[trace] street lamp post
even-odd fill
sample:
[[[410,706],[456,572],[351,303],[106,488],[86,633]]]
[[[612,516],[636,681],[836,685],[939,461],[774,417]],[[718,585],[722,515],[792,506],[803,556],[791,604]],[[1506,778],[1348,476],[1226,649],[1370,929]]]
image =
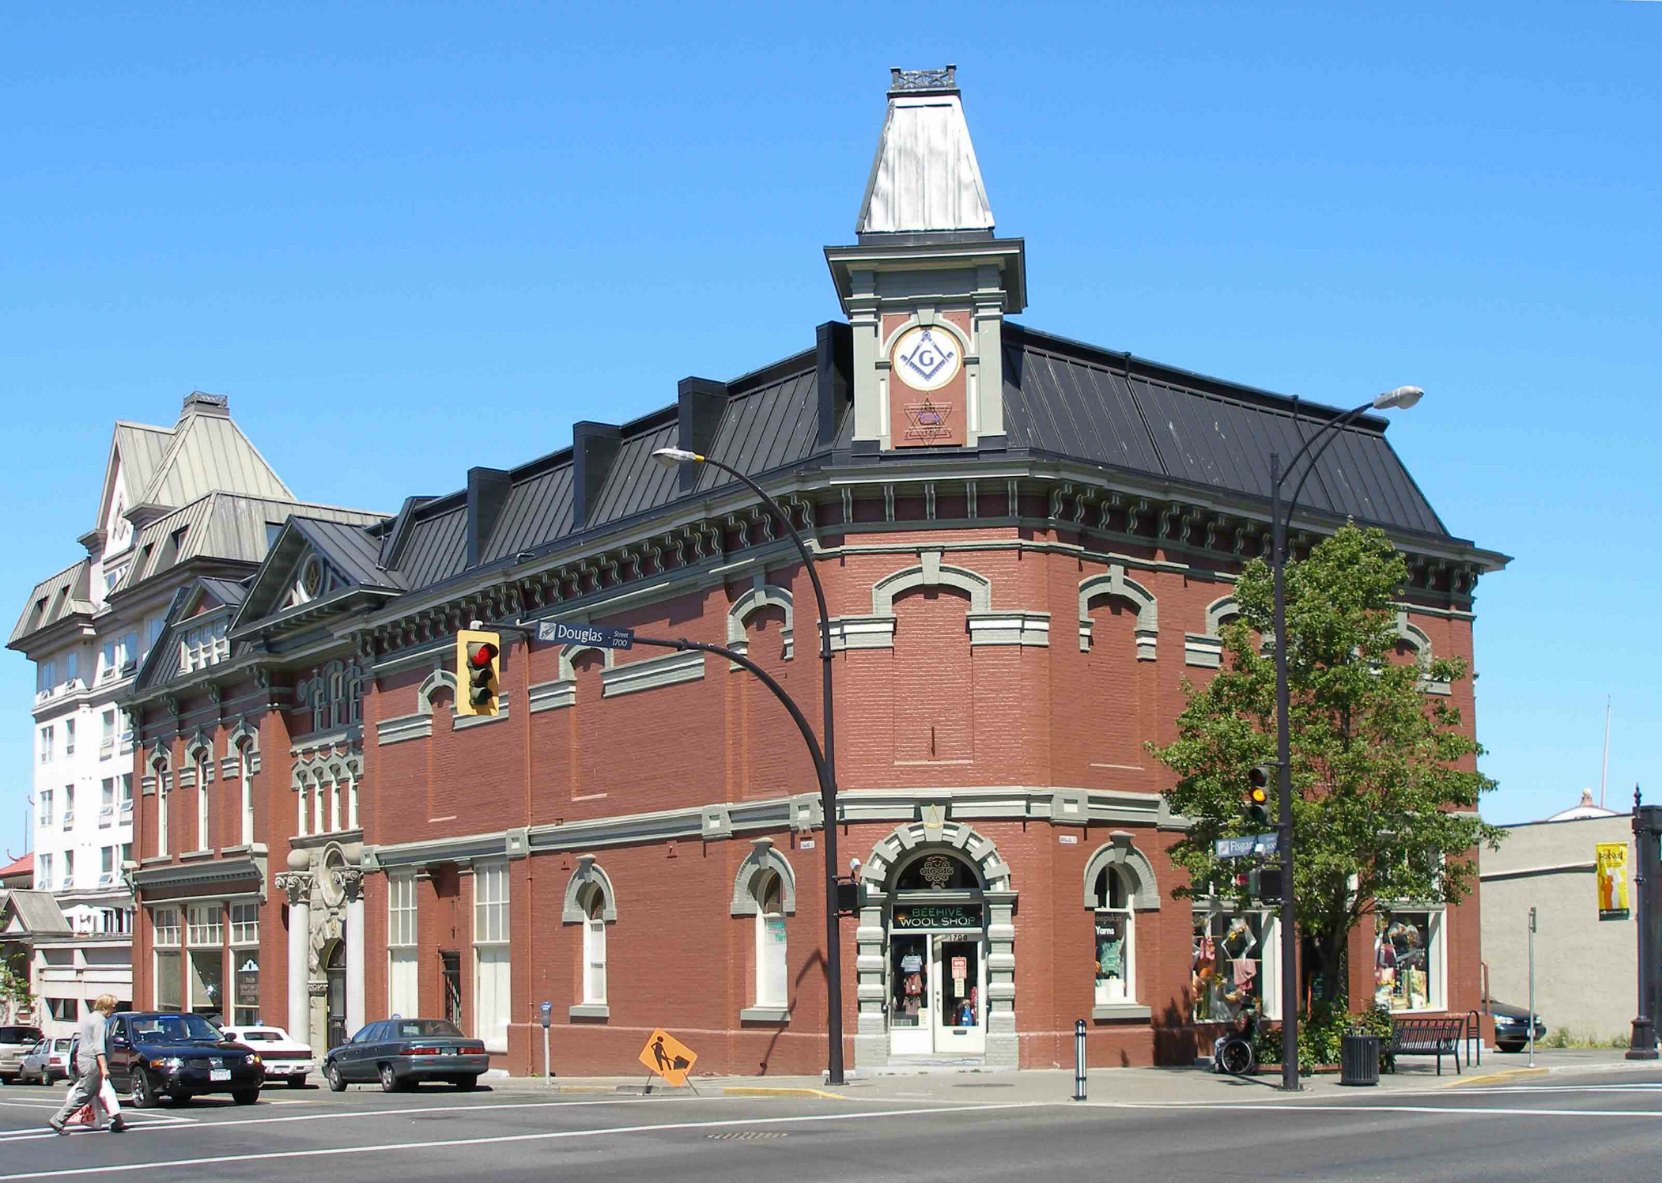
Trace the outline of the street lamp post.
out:
[[[1281,932],[1282,1090],[1298,1092],[1298,989],[1294,855],[1293,797],[1290,761],[1290,697],[1284,573],[1287,557],[1287,531],[1303,487],[1318,458],[1346,426],[1368,410],[1412,407],[1425,393],[1417,387],[1403,386],[1384,393],[1331,420],[1301,446],[1283,471],[1277,451],[1270,454],[1273,602],[1272,628],[1274,637],[1279,830],[1278,845],[1283,873],[1280,919]],[[1306,467],[1290,498],[1283,505],[1282,486],[1308,452]]]
[[[787,512],[748,475],[721,461],[685,449],[665,447],[654,451],[653,456],[669,469],[685,463],[705,464],[723,471],[750,489],[790,536],[801,557],[814,591],[819,615],[822,680],[822,758],[817,765],[824,822],[823,856],[825,888],[827,1032],[828,1036],[827,1083],[844,1085],[841,949],[837,887],[837,823],[831,629],[826,597],[812,553]]]

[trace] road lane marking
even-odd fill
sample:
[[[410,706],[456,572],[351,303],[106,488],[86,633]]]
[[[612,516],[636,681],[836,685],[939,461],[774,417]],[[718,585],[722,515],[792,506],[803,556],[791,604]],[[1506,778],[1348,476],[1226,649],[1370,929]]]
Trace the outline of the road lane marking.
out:
[[[935,1108],[854,1113],[844,1112],[768,1118],[751,1117],[705,1121],[688,1121],[417,1142],[224,1155],[200,1158],[24,1172],[0,1175],[0,1183],[157,1171],[174,1171],[190,1167],[207,1167],[255,1162],[308,1159],[522,1143],[547,1142],[623,1135],[788,1124],[809,1124],[957,1113],[971,1113],[1044,1107],[1038,1103],[997,1103],[960,1106],[948,1109]]]
[[[1662,1110],[1610,1110],[1472,1107],[1455,1105],[1440,1106],[1387,1104],[1297,1104],[1282,1102],[1257,1102],[1250,1107],[1253,1112],[1261,1110],[1302,1113],[1393,1113],[1454,1116],[1533,1117],[1564,1117],[1575,1118],[1598,1117],[1662,1119]],[[1107,1102],[1084,1102],[1084,1107],[1144,1110],[1194,1110],[1198,1108],[1219,1108],[1225,1106],[1213,1103]],[[1051,1107],[1069,1107],[1065,1102],[1046,1102]]]

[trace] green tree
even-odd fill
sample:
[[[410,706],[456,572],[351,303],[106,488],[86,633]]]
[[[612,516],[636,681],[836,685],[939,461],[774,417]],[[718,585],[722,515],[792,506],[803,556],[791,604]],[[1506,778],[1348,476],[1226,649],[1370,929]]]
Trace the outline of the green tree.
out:
[[[1495,849],[1504,833],[1475,814],[1480,796],[1496,786],[1475,768],[1481,748],[1463,729],[1449,696],[1425,693],[1425,682],[1453,684],[1469,675],[1464,659],[1444,657],[1424,665],[1398,657],[1397,600],[1407,583],[1407,564],[1382,531],[1348,524],[1285,570],[1286,589],[1297,923],[1313,947],[1315,964],[1306,967],[1327,1000],[1343,997],[1343,956],[1348,934],[1378,901],[1456,902],[1468,894],[1476,875],[1475,848],[1482,842]],[[1258,642],[1272,639],[1273,574],[1262,559],[1246,564],[1234,592],[1241,613],[1222,628],[1223,668],[1206,687],[1188,686],[1175,742],[1149,750],[1179,777],[1166,799],[1193,826],[1171,852],[1194,884],[1177,895],[1232,894],[1230,866],[1214,859],[1214,839],[1250,831],[1242,817],[1249,769],[1275,760],[1275,680],[1273,651]]]

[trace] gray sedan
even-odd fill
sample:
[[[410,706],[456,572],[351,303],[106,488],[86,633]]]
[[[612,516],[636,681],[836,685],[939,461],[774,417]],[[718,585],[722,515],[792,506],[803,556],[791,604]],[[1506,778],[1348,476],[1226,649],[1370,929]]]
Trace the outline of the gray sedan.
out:
[[[323,1072],[331,1091],[342,1092],[349,1083],[379,1083],[384,1092],[392,1092],[421,1081],[440,1080],[467,1091],[476,1087],[478,1079],[490,1067],[483,1041],[465,1037],[454,1024],[442,1019],[395,1019],[369,1023],[347,1043],[331,1049],[325,1058]]]

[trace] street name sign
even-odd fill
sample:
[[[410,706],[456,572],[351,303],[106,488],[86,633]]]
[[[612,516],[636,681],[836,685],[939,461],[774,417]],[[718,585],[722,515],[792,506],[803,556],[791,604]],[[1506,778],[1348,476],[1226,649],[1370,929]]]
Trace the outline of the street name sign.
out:
[[[634,637],[631,629],[585,624],[574,624],[558,621],[544,621],[538,622],[538,641],[543,642],[553,642],[568,645],[594,646],[602,648],[627,650],[632,648]]]
[[[1221,860],[1230,860],[1277,853],[1279,846],[1279,835],[1276,831],[1268,833],[1216,839],[1214,846],[1215,857]]]

